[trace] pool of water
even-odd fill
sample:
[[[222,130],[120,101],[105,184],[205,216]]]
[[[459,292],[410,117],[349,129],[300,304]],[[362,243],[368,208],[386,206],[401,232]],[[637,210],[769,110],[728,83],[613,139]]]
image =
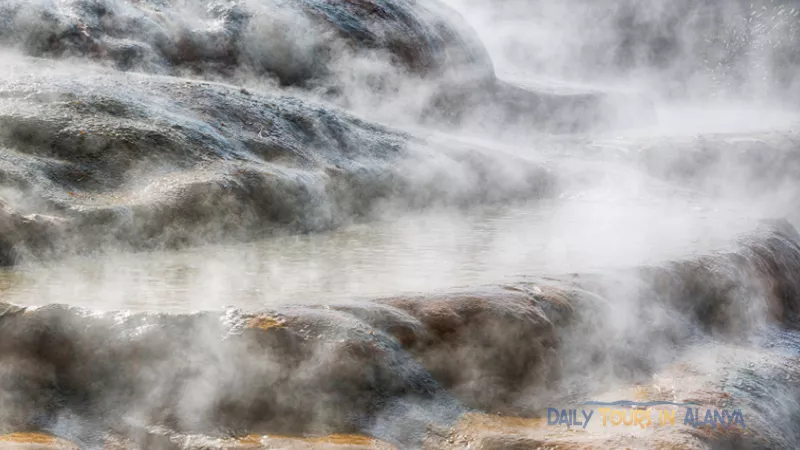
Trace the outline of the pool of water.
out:
[[[219,309],[229,306],[255,310],[286,303],[319,303],[516,280],[528,276],[606,270],[610,268],[662,261],[708,251],[724,246],[735,233],[753,228],[753,221],[733,210],[668,201],[619,199],[603,201],[595,198],[587,200],[578,195],[562,200],[476,210],[469,212],[441,212],[406,216],[385,221],[354,225],[330,233],[278,237],[245,244],[207,246],[171,252],[111,253],[72,258],[39,265],[25,265],[0,272],[0,289],[3,301],[26,305],[67,304],[102,310],[116,309],[178,311]]]

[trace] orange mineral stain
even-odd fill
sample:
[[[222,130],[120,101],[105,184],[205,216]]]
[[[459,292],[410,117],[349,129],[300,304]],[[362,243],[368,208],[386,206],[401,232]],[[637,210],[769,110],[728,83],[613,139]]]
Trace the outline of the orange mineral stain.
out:
[[[47,444],[51,445],[57,443],[58,441],[55,437],[48,435],[36,433],[14,433],[0,436],[0,442],[28,443],[33,444]]]
[[[513,428],[520,429],[538,429],[547,427],[547,418],[529,418],[471,413],[465,414],[462,419],[461,424],[470,428],[487,429],[493,430]]]
[[[306,437],[275,435],[250,435],[237,439],[237,443],[243,445],[260,445],[271,440],[288,440],[310,444],[339,445],[373,447],[381,442],[367,436],[351,434],[333,434],[331,435],[316,437]]]
[[[0,435],[0,448],[6,448],[5,444],[12,444],[11,448],[17,448],[21,443],[26,449],[29,445],[38,446],[47,446],[47,448],[67,450],[79,450],[78,446],[68,441],[60,439],[51,435],[41,433],[25,432],[21,432],[2,435]]]
[[[285,328],[285,324],[283,320],[277,318],[266,316],[257,316],[249,319],[245,327],[249,329],[253,329],[268,330],[278,328]]]
[[[341,445],[371,445],[375,442],[374,439],[360,435],[335,434],[322,437],[307,439],[311,442],[318,443],[323,443]]]

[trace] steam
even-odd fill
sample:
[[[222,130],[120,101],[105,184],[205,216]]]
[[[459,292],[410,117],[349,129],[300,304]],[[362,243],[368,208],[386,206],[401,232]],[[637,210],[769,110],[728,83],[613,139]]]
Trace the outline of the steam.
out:
[[[15,266],[0,273],[4,302],[32,307],[24,311],[8,305],[0,331],[0,431],[39,427],[98,446],[92,427],[110,427],[146,448],[160,438],[150,425],[162,426],[167,440],[195,433],[221,439],[250,432],[308,434],[362,431],[405,446],[417,446],[433,424],[449,428],[467,408],[531,416],[553,401],[607,392],[611,387],[647,380],[700,345],[745,346],[771,326],[797,325],[800,259],[798,185],[796,53],[800,7],[788,2],[596,1],[448,1],[444,4],[391,1],[32,1],[0,0],[0,40],[9,70],[0,75],[0,183],[3,260]]]
[[[799,6],[793,1],[737,1],[727,2],[659,1],[615,1],[602,4],[578,0],[557,3],[508,1],[499,8],[490,8],[481,2],[465,0],[449,0],[449,4],[459,9],[476,29],[493,56],[498,72],[592,84],[633,85],[671,98],[738,99],[744,97],[752,101],[787,99],[786,94],[794,95],[794,72]]]

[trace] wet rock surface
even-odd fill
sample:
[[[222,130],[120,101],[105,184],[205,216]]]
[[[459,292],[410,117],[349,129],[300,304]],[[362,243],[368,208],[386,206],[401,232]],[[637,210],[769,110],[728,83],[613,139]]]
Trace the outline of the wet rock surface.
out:
[[[439,1],[415,2],[391,0],[330,1],[326,0],[287,0],[222,2],[201,0],[191,2],[100,0],[41,1],[31,2],[7,0],[0,3],[0,42],[29,56],[93,61],[119,70],[239,82],[256,80],[256,84],[288,86],[346,105],[361,102],[366,95],[374,108],[387,98],[418,96],[420,105],[410,114],[443,124],[459,125],[480,123],[488,130],[518,122],[520,131],[532,128],[563,132],[588,129],[606,120],[603,116],[615,113],[605,93],[587,91],[579,95],[554,94],[535,89],[520,89],[496,79],[492,61],[482,43],[457,13]]]
[[[787,423],[793,419],[793,404],[799,397],[793,381],[798,375],[796,357],[780,351],[758,351],[748,347],[718,345],[704,347],[681,358],[673,364],[656,372],[651,379],[637,385],[607,392],[599,398],[611,399],[630,398],[645,391],[648,401],[693,402],[698,411],[714,410],[741,411],[746,428],[696,427],[685,423],[687,409],[670,406],[654,406],[638,412],[657,418],[664,412],[673,413],[676,421],[659,427],[654,424],[644,429],[639,426],[601,426],[598,420],[589,428],[547,425],[547,418],[529,419],[476,414],[467,414],[445,439],[430,439],[429,448],[525,448],[593,449],[610,448],[648,449],[652,448],[703,449],[752,448],[794,448],[797,444],[797,435]],[[748,393],[743,392],[737,385],[750,386]],[[627,415],[633,415],[637,409],[624,409]],[[785,403],[774,401],[780,397]]]
[[[347,46],[354,52],[386,51],[395,65],[423,75],[457,69],[473,70],[487,77],[492,73],[491,60],[474,33],[458,19],[458,14],[439,2],[401,2],[393,0],[338,2],[311,0],[255,2],[228,2],[114,1],[21,2],[12,0],[2,2],[0,12],[6,25],[0,37],[7,45],[17,46],[32,56],[64,57],[73,56],[107,60],[122,70],[137,69],[166,74],[179,74],[181,70],[229,76],[241,70],[279,79],[281,83],[289,85],[307,82],[327,75],[340,47]],[[306,26],[304,37],[290,26],[299,21]]]
[[[0,449],[403,448],[790,448],[798,446],[797,340],[793,332],[800,313],[800,236],[788,221],[773,221],[750,233],[724,251],[627,269],[534,278],[502,284],[354,301],[278,307],[258,312],[228,310],[177,314],[98,312],[65,305],[30,307],[0,304]],[[75,252],[156,249],[258,238],[272,234],[324,231],[391,212],[437,207],[458,208],[557,197],[584,182],[561,165],[523,154],[426,138],[366,120],[336,107],[358,103],[348,88],[357,85],[380,100],[409,96],[402,78],[422,100],[408,115],[437,125],[576,132],[611,121],[619,102],[606,92],[548,92],[497,80],[485,49],[458,17],[436,2],[298,0],[286,2],[24,1],[0,1],[0,41],[21,54],[8,52],[0,86],[0,265],[52,259]],[[603,142],[577,136],[545,140],[607,162],[628,153],[627,167],[705,194],[716,194],[721,178],[741,175],[745,188],[768,194],[778,184],[796,179],[796,132]],[[653,378],[658,397],[716,405],[736,401],[751,425],[745,433],[678,427],[632,435],[623,431],[572,433],[543,425],[547,405],[598,395],[616,399],[626,387]],[[366,61],[375,65],[357,75],[349,69]],[[645,100],[627,105],[650,114]]]
[[[636,438],[598,434],[553,437],[554,429],[537,425],[536,420],[475,416],[479,412],[536,418],[544,406],[561,399],[567,386],[581,383],[576,374],[591,360],[593,377],[633,382],[656,374],[664,378],[670,365],[704,352],[686,344],[714,339],[723,349],[741,344],[744,336],[756,337],[763,326],[782,327],[796,324],[796,274],[800,266],[800,241],[792,226],[780,221],[744,238],[728,252],[621,273],[580,275],[471,290],[324,306],[290,306],[255,314],[235,310],[178,315],[138,313],[95,313],[66,306],[28,308],[5,305],[0,324],[0,352],[4,401],[15,407],[2,410],[1,431],[48,430],[92,449],[109,438],[126,448],[195,448],[201,435],[214,448],[326,448],[373,446],[372,442],[327,442],[323,439],[285,444],[274,437],[358,433],[402,447],[458,448],[473,440],[480,448],[526,448],[551,438],[569,445],[601,447],[613,443],[641,442]],[[708,448],[718,448],[721,441],[745,445],[753,439],[765,439],[769,447],[793,438],[789,431],[775,432],[768,416],[774,409],[762,407],[769,389],[791,389],[793,355],[775,348],[754,373],[752,359],[735,352],[713,368],[727,379],[714,392],[733,392],[751,417],[748,434],[702,437]],[[658,432],[647,442],[689,440],[697,431],[691,428]],[[652,360],[643,360],[625,352],[644,341],[653,347]],[[702,382],[675,382],[691,390],[673,394],[683,399],[708,389]],[[638,280],[638,288],[621,290],[622,277]],[[778,399],[798,398],[787,390]],[[721,379],[704,372],[709,384]],[[764,364],[776,364],[785,369],[769,370]],[[518,433],[494,432],[511,427]],[[671,349],[675,353],[659,354],[658,349]]]
[[[126,90],[117,89],[118,76],[97,68],[79,72],[48,61],[26,61],[15,67],[20,70],[35,70],[40,74],[23,81],[7,71],[1,85],[0,116],[4,182],[18,193],[17,205],[40,215],[30,227],[12,219],[8,225],[16,229],[39,227],[41,239],[53,246],[95,248],[111,243],[137,247],[173,246],[222,239],[247,239],[278,229],[298,231],[323,231],[372,214],[375,209],[397,207],[461,206],[546,196],[553,192],[555,178],[540,164],[520,158],[465,148],[431,148],[421,139],[352,117],[338,109],[283,96],[252,93],[229,85],[131,74],[124,77]],[[8,255],[43,252],[34,238],[16,239],[5,251]],[[507,176],[501,181],[493,178],[497,170]]]

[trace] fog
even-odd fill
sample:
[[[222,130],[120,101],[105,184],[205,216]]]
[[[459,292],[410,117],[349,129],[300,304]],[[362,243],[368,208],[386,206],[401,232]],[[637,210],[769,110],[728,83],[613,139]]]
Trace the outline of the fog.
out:
[[[0,57],[8,68],[0,72],[0,251],[3,305],[0,327],[0,432],[43,432],[76,442],[84,448],[108,448],[109,439],[121,439],[129,447],[189,448],[218,447],[249,435],[316,437],[331,433],[358,433],[404,448],[508,448],[482,427],[467,427],[460,442],[444,431],[463,424],[464,413],[538,418],[548,406],[615,396],[634,384],[669,385],[671,399],[695,398],[709,406],[716,392],[737,396],[749,415],[765,414],[758,404],[772,393],[737,390],[718,380],[743,380],[759,385],[778,375],[776,415],[800,414],[790,358],[766,345],[791,340],[798,318],[800,244],[798,127],[800,4],[787,1],[529,0],[416,2],[408,1],[249,1],[0,0]],[[755,431],[776,447],[800,445],[800,432],[761,420]],[[763,349],[763,373],[741,373]],[[618,437],[599,432],[592,444],[601,449]],[[532,426],[521,439],[542,438]],[[686,378],[701,370],[707,380]],[[750,449],[755,441],[731,441]]]
[[[758,102],[777,99],[788,100],[787,95],[795,95],[793,67],[796,62],[797,17],[800,13],[799,5],[791,0],[741,1],[722,2],[708,1],[616,1],[600,3],[579,0],[554,3],[539,1],[506,1],[494,6],[468,0],[448,0],[448,4],[459,10],[475,29],[492,55],[496,70],[501,75],[518,75],[562,82],[584,83],[593,86],[620,86],[640,88],[668,98],[717,98],[746,99]]]

